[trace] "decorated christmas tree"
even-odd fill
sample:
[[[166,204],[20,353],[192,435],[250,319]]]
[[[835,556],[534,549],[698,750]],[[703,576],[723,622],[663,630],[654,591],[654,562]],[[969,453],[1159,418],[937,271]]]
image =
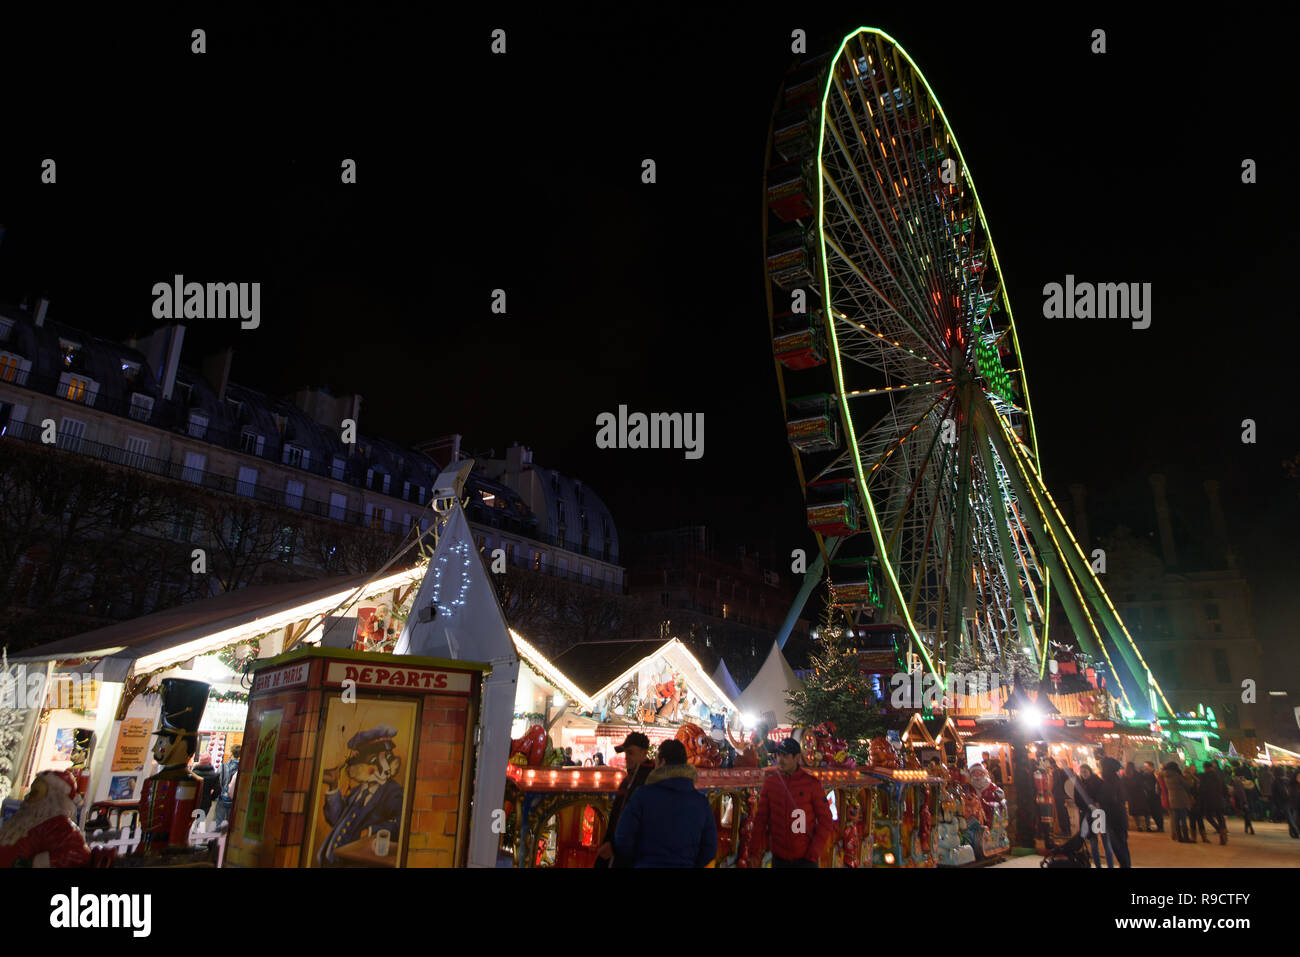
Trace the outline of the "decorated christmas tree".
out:
[[[851,627],[843,613],[828,604],[820,622],[816,646],[810,657],[810,669],[804,681],[804,689],[788,694],[791,713],[797,723],[809,727],[829,722],[834,725],[835,735],[847,741],[849,752],[861,763],[868,757],[867,740],[884,734],[885,723],[870,678],[860,672],[858,655],[850,646]]]

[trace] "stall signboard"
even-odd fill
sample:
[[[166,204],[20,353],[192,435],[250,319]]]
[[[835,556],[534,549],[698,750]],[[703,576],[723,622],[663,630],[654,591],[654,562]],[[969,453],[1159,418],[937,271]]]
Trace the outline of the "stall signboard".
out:
[[[262,841],[270,790],[271,780],[279,737],[282,711],[275,710],[263,713],[258,732],[258,743],[251,776],[248,805],[245,814],[244,838]]]
[[[210,699],[204,712],[200,726],[200,732],[233,733],[243,732],[247,716],[247,704],[235,701],[222,702]]]
[[[469,694],[472,684],[472,673],[419,667],[391,667],[375,666],[361,662],[329,661],[324,683],[328,686],[341,686],[348,682],[353,682],[353,688],[380,689],[387,691],[400,691],[404,689],[412,691],[462,695]]]
[[[255,676],[252,693],[255,694],[303,684],[308,680],[308,662],[300,662],[285,667],[259,673]]]
[[[148,718],[126,718],[121,723],[111,768],[111,772],[135,772],[143,769],[153,730],[153,720]]]

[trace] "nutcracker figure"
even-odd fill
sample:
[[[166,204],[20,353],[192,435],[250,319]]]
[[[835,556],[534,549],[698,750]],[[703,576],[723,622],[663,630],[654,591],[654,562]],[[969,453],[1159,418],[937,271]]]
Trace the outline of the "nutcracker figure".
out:
[[[197,748],[197,733],[209,692],[209,684],[192,680],[168,678],[160,682],[162,716],[153,755],[162,768],[144,782],[141,791],[140,816],[143,835],[138,853],[157,855],[170,847],[187,847],[193,811],[198,807],[199,785],[188,770],[188,763]]]

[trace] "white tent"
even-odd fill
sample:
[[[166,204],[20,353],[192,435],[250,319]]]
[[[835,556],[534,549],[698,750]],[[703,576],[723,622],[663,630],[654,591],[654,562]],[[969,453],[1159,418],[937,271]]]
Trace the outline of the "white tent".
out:
[[[741,693],[726,665],[724,659],[720,659],[717,667],[711,676],[713,681],[733,702],[741,699]]]
[[[793,724],[786,695],[787,691],[802,690],[803,684],[795,675],[775,640],[771,649],[758,673],[742,694],[737,702],[743,715],[748,713],[761,721],[766,716],[769,723],[774,716],[778,727],[788,727]]]
[[[519,666],[515,645],[459,503],[462,486],[473,462],[465,461],[439,475],[432,499],[448,501],[450,507],[429,567],[413,602],[410,615],[395,648],[395,653],[491,663],[492,672],[484,683],[470,835],[469,866],[496,867],[498,835],[492,831],[492,815],[503,799]]]

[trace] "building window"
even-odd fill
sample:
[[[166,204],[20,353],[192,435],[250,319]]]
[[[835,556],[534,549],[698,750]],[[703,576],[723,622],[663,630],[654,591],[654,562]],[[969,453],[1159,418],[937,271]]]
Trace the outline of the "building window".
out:
[[[93,406],[98,392],[98,383],[86,377],[64,372],[60,377],[58,393],[63,398]]]
[[[242,415],[242,411],[243,403],[237,400],[227,397],[226,402],[233,420],[237,423]]]
[[[1211,621],[1216,621],[1220,620],[1220,608],[1218,602],[1207,602],[1204,606],[1206,617]]]
[[[57,444],[59,448],[69,451],[80,452],[85,432],[85,423],[81,421],[64,417],[58,431]]]
[[[385,531],[389,529],[389,523],[391,519],[391,509],[386,509],[381,506],[375,505],[371,507],[370,524],[373,529]]]
[[[134,468],[143,468],[151,447],[151,441],[137,436],[128,436],[126,440],[126,454],[124,464]]]
[[[304,495],[304,483],[292,480],[286,481],[285,496],[285,504],[296,509],[301,509]]]
[[[1213,666],[1217,683],[1222,684],[1226,684],[1231,683],[1231,676],[1227,652],[1223,649],[1212,649]]]
[[[342,493],[331,493],[330,500],[330,518],[342,520],[346,518],[347,504],[347,496]]]
[[[589,584],[591,583],[592,570],[591,566],[584,564],[582,567],[582,579],[584,583]]]
[[[188,434],[193,437],[201,439],[205,437],[209,421],[207,416],[201,412],[193,411],[189,414]]]
[[[20,386],[26,384],[27,378],[31,365],[31,361],[8,353],[0,353],[0,381],[10,382]]]
[[[402,496],[403,500],[410,501],[411,499],[411,483],[408,481],[404,481],[403,485]]]
[[[425,500],[426,490],[424,486],[417,486],[418,500],[418,504],[425,505]]]
[[[206,463],[206,455],[199,453],[186,451],[182,476],[183,480],[198,484],[202,482]]]
[[[77,358],[83,345],[70,340],[60,339],[59,342],[64,364],[65,366],[70,367]]]
[[[722,605],[722,617],[724,620],[728,618],[729,612],[729,606],[725,601]]]
[[[541,554],[539,551],[531,551],[531,567],[535,570],[540,570],[542,565]]]
[[[388,494],[390,490],[391,476],[386,473],[383,475],[382,490],[383,494]]]
[[[236,488],[237,494],[250,497],[255,494],[258,473],[257,470],[244,467],[239,468],[238,480]]]
[[[240,443],[240,450],[246,454],[258,456],[262,454],[264,447],[264,437],[251,430],[246,430],[241,432]]]
[[[513,563],[515,555],[515,543],[511,542],[507,542],[505,545],[506,556],[509,563]]]
[[[567,572],[567,559],[563,556],[557,556],[557,568],[560,574],[563,575]]]
[[[293,445],[285,445],[282,454],[282,462],[293,467],[306,469],[309,459],[309,452],[300,447]]]
[[[0,341],[7,341],[15,321],[1,317],[0,317]]]
[[[129,412],[130,417],[139,421],[146,422],[150,419],[154,405],[153,397],[134,392],[131,396]]]

